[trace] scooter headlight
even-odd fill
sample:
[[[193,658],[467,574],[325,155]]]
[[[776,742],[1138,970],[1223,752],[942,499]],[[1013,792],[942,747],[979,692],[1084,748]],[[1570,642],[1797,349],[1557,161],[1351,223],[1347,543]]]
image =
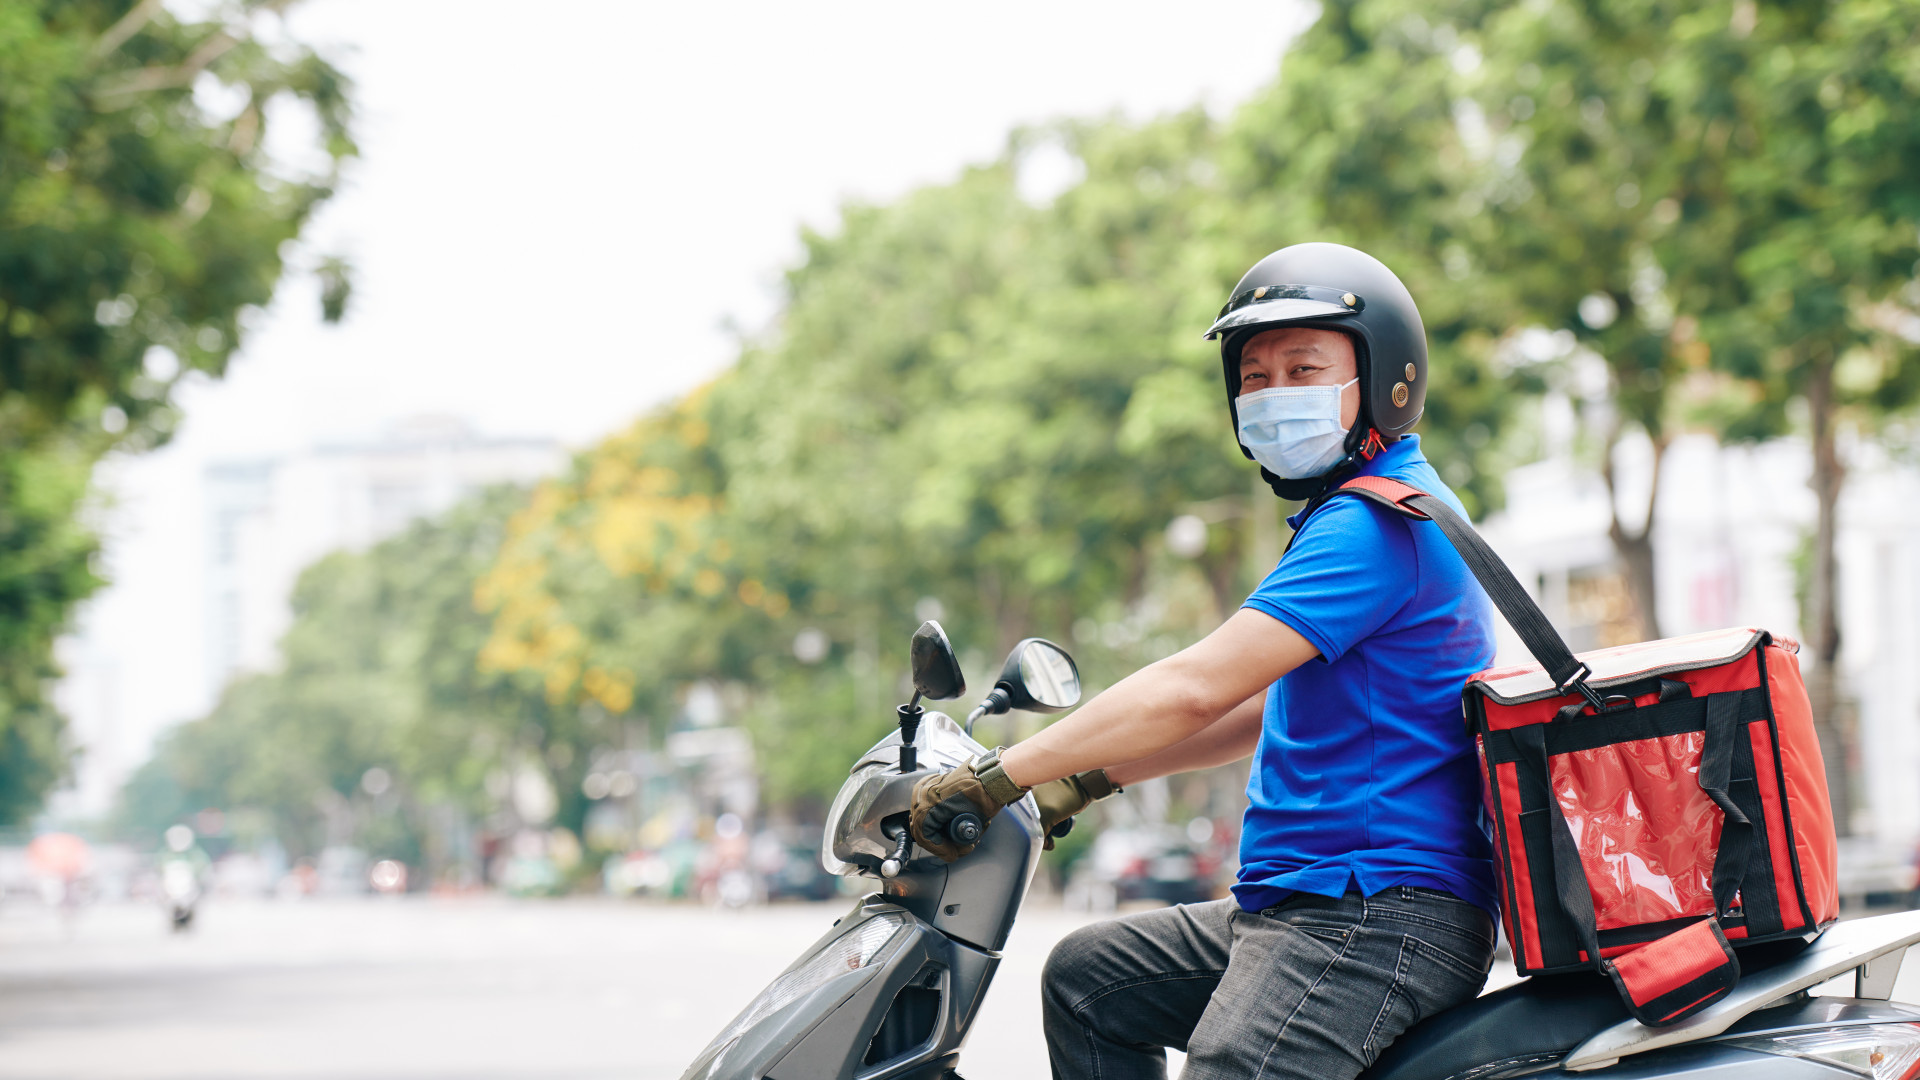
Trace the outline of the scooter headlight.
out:
[[[826,872],[838,876],[848,876],[857,872],[859,868],[837,858],[834,852],[836,839],[850,828],[848,820],[850,813],[857,814],[865,809],[853,810],[852,803],[863,791],[869,793],[869,803],[873,792],[867,785],[868,779],[874,775],[891,771],[892,765],[876,762],[855,769],[843,784],[828,812],[821,851],[821,862]]]
[[[714,1075],[735,1042],[751,1027],[836,977],[865,967],[872,963],[908,921],[903,913],[891,911],[876,915],[830,941],[818,952],[774,980],[703,1051],[691,1075],[704,1077]],[[710,1056],[703,1070],[697,1064]]]
[[[1920,1024],[1894,1023],[1842,1027],[1814,1031],[1731,1039],[1722,1044],[1777,1055],[1815,1059],[1874,1080],[1913,1080],[1920,1072]]]

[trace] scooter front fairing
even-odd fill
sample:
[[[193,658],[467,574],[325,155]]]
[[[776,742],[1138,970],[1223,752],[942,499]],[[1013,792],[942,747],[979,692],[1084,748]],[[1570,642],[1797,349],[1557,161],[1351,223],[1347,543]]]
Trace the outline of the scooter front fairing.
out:
[[[932,772],[950,769],[985,751],[942,713],[927,713],[914,739],[919,769],[898,773],[900,734],[894,731],[860,758],[834,802],[823,839],[822,862],[834,874],[874,878],[882,891],[863,898],[727,1026],[699,1056],[682,1080],[937,1080],[952,1073],[969,1025],[998,965],[1002,948],[1034,871],[1043,837],[1031,797],[997,814],[976,850],[952,867],[914,847],[896,877],[881,878],[880,867],[896,848],[915,782]]]

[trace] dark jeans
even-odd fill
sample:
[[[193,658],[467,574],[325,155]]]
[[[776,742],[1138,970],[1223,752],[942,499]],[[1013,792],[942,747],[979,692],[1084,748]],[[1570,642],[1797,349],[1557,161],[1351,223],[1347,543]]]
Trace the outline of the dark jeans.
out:
[[[1062,940],[1049,958],[1043,981],[1044,1019],[1053,1073],[1056,1080],[1162,1080],[1166,1074],[1164,1046],[1186,1051],[1185,1080],[1297,1077],[1324,1080],[1355,1077],[1390,1042],[1414,1022],[1478,995],[1495,951],[1491,918],[1483,910],[1448,894],[1414,887],[1392,887],[1367,898],[1351,892],[1340,900],[1301,893],[1260,914],[1246,913],[1233,899],[1150,911],[1085,927]]]

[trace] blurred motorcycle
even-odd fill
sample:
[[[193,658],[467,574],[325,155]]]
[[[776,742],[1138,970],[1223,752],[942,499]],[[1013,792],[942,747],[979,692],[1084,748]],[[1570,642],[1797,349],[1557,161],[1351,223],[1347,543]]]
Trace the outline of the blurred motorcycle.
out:
[[[196,837],[192,829],[182,823],[167,828],[164,837],[166,851],[160,863],[160,892],[168,913],[172,930],[177,933],[191,929],[198,903],[202,896],[204,875],[209,864],[207,857],[195,844]]]

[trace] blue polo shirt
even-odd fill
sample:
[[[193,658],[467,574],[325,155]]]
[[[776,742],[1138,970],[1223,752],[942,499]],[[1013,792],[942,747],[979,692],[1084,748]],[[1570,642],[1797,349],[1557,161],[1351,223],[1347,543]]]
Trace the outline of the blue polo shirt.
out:
[[[1297,891],[1337,897],[1354,887],[1367,896],[1399,884],[1443,890],[1497,914],[1490,846],[1482,824],[1480,778],[1474,747],[1462,722],[1461,693],[1467,677],[1492,665],[1495,653],[1491,604],[1437,526],[1403,516],[1357,496],[1342,496],[1328,501],[1307,520],[1289,519],[1298,533],[1289,551],[1245,603],[1298,631],[1321,653],[1271,686],[1249,784],[1235,895],[1244,910],[1263,911]],[[1389,445],[1360,472],[1392,477],[1439,497],[1465,516],[1465,510],[1422,455],[1416,435]]]

